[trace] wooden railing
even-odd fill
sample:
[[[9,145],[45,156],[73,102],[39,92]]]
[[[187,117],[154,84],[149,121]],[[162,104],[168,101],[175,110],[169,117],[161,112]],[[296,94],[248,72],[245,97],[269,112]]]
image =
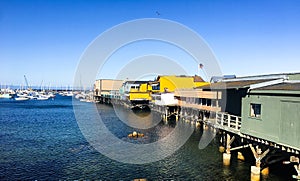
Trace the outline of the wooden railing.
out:
[[[221,107],[212,106],[210,105],[211,106],[206,105],[202,105],[193,103],[189,103],[185,101],[179,100],[178,101],[178,105],[181,107],[193,108],[196,109],[209,111],[216,112],[221,111]]]
[[[232,132],[237,133],[241,132],[240,131],[241,125],[241,117],[233,115],[226,113],[216,113],[216,126],[221,129]]]

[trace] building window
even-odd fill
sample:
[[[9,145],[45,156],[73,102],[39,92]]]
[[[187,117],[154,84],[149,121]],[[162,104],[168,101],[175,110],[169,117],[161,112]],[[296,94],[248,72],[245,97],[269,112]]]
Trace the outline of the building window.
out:
[[[133,85],[132,87],[131,85],[131,89],[139,89],[140,87],[141,86],[137,86]]]
[[[190,99],[192,98],[188,97],[187,96],[186,101],[187,103],[191,103]]]
[[[160,84],[153,84],[152,86],[152,90],[160,90]]]
[[[206,107],[207,103],[207,99],[203,98],[202,99],[202,105],[205,105]]]
[[[211,99],[207,99],[207,106],[211,106]]]
[[[261,116],[261,104],[255,104],[251,103],[250,106],[250,115],[251,117],[255,117],[260,118]]]

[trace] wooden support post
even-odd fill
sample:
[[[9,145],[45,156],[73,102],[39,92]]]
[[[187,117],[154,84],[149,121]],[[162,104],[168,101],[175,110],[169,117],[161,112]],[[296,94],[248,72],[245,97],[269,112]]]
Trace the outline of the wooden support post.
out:
[[[288,164],[293,163],[294,165],[294,167],[297,173],[297,175],[293,175],[293,178],[299,180],[300,180],[300,161],[299,157],[293,156],[291,156],[289,161],[284,161],[283,164]]]
[[[253,177],[253,181],[256,181],[256,179],[260,179],[260,170],[261,160],[266,156],[269,151],[269,149],[267,149],[263,154],[262,151],[257,145],[256,147],[256,151],[254,148],[252,145],[253,144],[249,144],[250,147],[254,156],[256,161],[256,165],[255,166],[251,166],[251,181],[252,181],[252,177]],[[269,170],[267,169],[261,173],[264,175],[267,175],[269,172]],[[259,170],[259,174],[257,174],[257,170]],[[255,167],[257,168],[254,168]]]
[[[260,181],[260,167],[252,166],[251,167],[251,181]]]
[[[225,149],[226,148],[222,145],[220,146],[219,147],[219,151],[220,153],[224,153]]]
[[[220,132],[221,136],[219,150],[219,152],[223,153],[225,150],[224,144],[225,140],[224,138],[224,134],[222,131]]]
[[[221,124],[223,127],[224,123],[224,115],[225,114],[221,113]]]
[[[167,120],[168,111],[166,107],[165,110],[165,120]]]
[[[269,175],[269,167],[267,167],[265,168],[261,171],[262,176],[263,174],[264,176]]]
[[[176,121],[178,121],[179,115],[179,107],[176,107]]]
[[[230,161],[231,157],[230,148],[232,146],[230,146],[232,142],[233,142],[235,138],[234,135],[230,140],[230,136],[231,135],[227,134],[226,141],[226,153],[223,153],[223,163],[225,166],[229,166],[230,165]]]
[[[239,159],[237,160],[245,161],[245,158],[241,152],[238,152],[237,158]]]
[[[200,121],[196,121],[196,127],[200,127],[201,126]]]
[[[295,170],[296,168],[297,175],[293,175],[293,178],[299,180],[300,180],[300,164],[296,165],[294,165]],[[299,157],[298,160],[299,161]],[[298,162],[298,163],[299,163],[300,162]]]
[[[223,165],[225,166],[229,166],[230,164],[231,156],[230,152],[229,154],[227,153],[223,153]]]

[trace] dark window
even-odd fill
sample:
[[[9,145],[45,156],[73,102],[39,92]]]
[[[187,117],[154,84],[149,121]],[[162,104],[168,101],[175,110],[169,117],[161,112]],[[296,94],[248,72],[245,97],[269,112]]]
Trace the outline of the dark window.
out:
[[[152,85],[152,90],[160,90],[160,84],[155,84],[157,85]]]
[[[207,106],[211,106],[211,99],[207,99]]]
[[[131,85],[131,89],[139,89],[140,87],[141,86],[137,86],[133,85],[132,87]]]
[[[207,105],[207,101],[204,97],[202,100],[202,105]]]
[[[250,115],[251,117],[255,117],[260,118],[261,116],[261,104],[255,104],[251,103],[250,106]]]

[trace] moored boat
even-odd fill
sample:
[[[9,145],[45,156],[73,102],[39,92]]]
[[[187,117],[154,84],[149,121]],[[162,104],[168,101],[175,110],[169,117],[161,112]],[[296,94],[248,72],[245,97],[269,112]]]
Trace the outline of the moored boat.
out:
[[[2,94],[0,92],[0,98],[11,98],[12,96],[10,94],[6,93]]]
[[[17,97],[13,98],[17,101],[21,101],[28,100],[30,99],[27,97]]]
[[[50,98],[48,96],[40,95],[35,99],[40,100],[48,100]]]

